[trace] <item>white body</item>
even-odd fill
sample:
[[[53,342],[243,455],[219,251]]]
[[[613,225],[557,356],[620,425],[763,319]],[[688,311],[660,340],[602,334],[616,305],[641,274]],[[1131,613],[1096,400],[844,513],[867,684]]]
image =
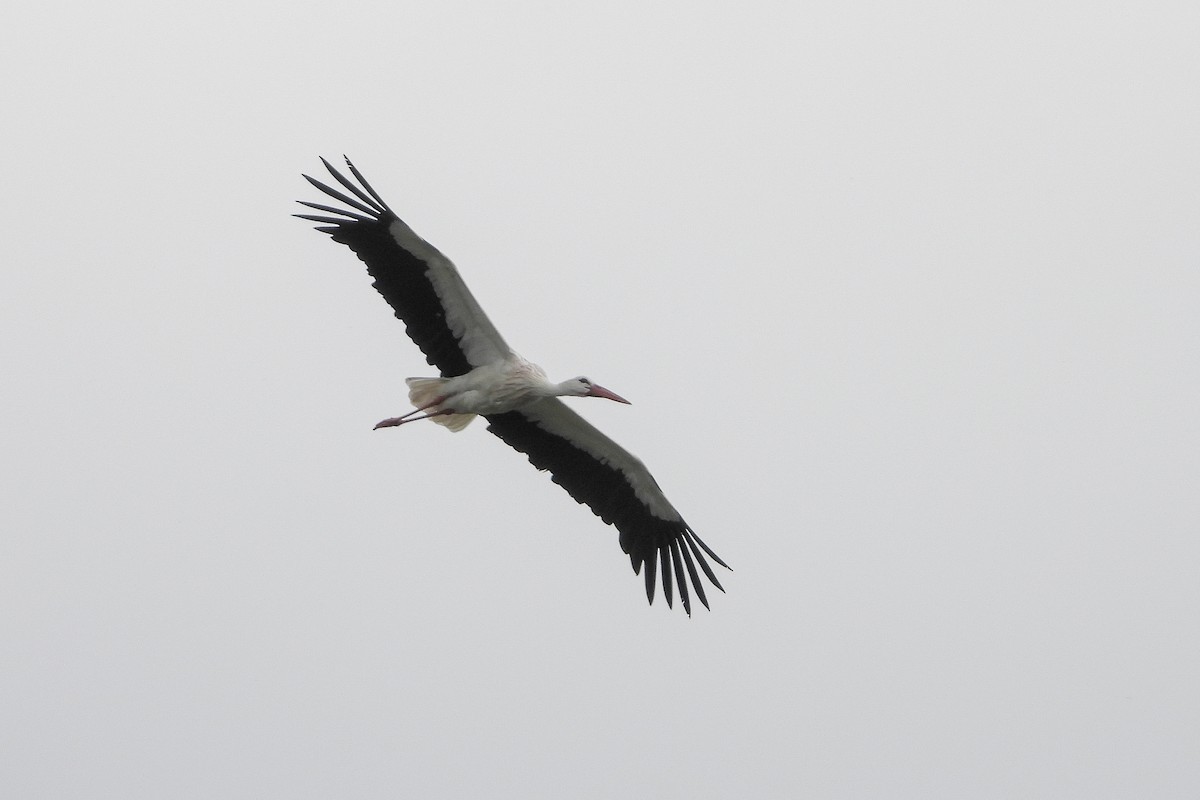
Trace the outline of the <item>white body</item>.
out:
[[[463,375],[450,378],[407,378],[409,386],[430,387],[429,381],[435,381],[440,394],[447,399],[429,410],[448,410],[458,414],[471,414],[476,415],[502,413],[522,408],[534,401],[551,394],[548,390],[554,388],[540,367],[517,356],[512,356],[504,360],[480,366]],[[410,392],[410,399],[420,408],[424,405],[414,396],[415,392]]]
[[[700,571],[718,590],[722,588],[705,557],[727,566],[699,539],[668,500],[642,462],[567,407],[558,397],[600,397],[627,404],[627,400],[582,376],[553,384],[539,367],[518,356],[504,340],[469,291],[453,263],[396,216],[348,160],[348,166],[358,186],[323,160],[330,173],[349,195],[305,175],[312,185],[346,207],[300,201],[323,215],[299,214],[301,218],[319,223],[318,230],[349,246],[366,265],[376,288],[407,327],[408,333],[443,377],[408,378],[409,396],[416,410],[378,423],[377,428],[397,426],[426,418],[457,432],[479,415],[487,416],[488,431],[525,455],[536,468],[550,471],[555,482],[620,532],[620,543],[637,574],[645,567],[646,595],[653,601],[656,575],[661,565],[662,586],[669,605],[676,585],[686,611],[690,614],[689,585],[707,607]]]
[[[503,360],[478,367],[463,375],[447,378],[407,378],[406,382],[410,388],[409,397],[416,409],[428,413],[428,418],[454,431],[463,430],[476,415],[500,414],[525,409],[542,399],[560,396],[583,396],[600,391],[614,399],[620,398],[593,384],[586,378],[577,378],[557,384],[549,381],[541,368],[512,353]]]

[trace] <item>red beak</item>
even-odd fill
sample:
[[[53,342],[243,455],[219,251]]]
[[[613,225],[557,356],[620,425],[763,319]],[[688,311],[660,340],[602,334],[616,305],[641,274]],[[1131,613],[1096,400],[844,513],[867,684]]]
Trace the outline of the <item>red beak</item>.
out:
[[[597,384],[592,383],[590,386],[587,396],[604,398],[625,404],[631,404],[630,402],[613,392]]]

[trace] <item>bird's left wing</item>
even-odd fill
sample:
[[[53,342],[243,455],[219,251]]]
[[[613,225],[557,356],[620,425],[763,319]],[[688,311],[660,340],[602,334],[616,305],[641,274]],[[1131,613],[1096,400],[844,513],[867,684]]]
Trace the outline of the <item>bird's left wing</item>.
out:
[[[546,398],[521,410],[488,416],[488,430],[528,457],[535,468],[551,471],[553,480],[579,502],[590,507],[604,522],[614,525],[619,531],[621,548],[629,555],[636,574],[646,567],[645,582],[648,600],[653,603],[656,571],[661,563],[662,585],[669,606],[673,603],[672,572],[684,607],[691,614],[688,579],[701,603],[709,607],[696,563],[714,586],[724,591],[704,555],[729,568],[692,530],[670,503],[642,462],[555,398]]]
[[[294,216],[322,224],[316,229],[349,246],[366,265],[375,287],[407,327],[407,333],[445,377],[461,375],[476,367],[510,358],[512,352],[465,285],[454,264],[435,247],[422,239],[388,207],[347,158],[346,163],[358,186],[322,159],[329,172],[353,197],[305,175],[313,186],[348,208],[298,201],[304,206],[338,217],[300,213]]]

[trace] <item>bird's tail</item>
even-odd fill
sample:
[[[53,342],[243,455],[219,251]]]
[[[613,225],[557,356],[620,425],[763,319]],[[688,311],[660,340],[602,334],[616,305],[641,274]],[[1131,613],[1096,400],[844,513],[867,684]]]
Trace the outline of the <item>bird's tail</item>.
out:
[[[416,408],[426,408],[427,413],[436,413],[440,408],[436,405],[432,405],[443,393],[443,388],[448,379],[444,378],[407,378],[406,382],[409,387],[409,399]],[[462,430],[475,418],[476,414],[450,414],[430,417],[432,421],[455,432]]]

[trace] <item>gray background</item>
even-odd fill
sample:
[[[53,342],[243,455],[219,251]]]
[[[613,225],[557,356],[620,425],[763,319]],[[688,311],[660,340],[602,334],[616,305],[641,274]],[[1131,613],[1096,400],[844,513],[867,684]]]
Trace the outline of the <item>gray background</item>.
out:
[[[1200,790],[1199,495],[1200,5],[1177,3],[125,3],[115,6],[47,3],[8,11],[3,34],[0,448],[0,789],[10,798],[645,797],[1196,797]],[[372,432],[375,421],[407,410],[402,378],[431,373],[352,255],[287,216],[316,194],[298,176],[348,152],[393,207],[456,262],[508,341],[558,379],[586,373],[635,403],[575,402],[578,409],[645,460],[696,530],[734,567],[708,613],[649,607],[611,530],[477,425],[456,436],[429,424]]]

